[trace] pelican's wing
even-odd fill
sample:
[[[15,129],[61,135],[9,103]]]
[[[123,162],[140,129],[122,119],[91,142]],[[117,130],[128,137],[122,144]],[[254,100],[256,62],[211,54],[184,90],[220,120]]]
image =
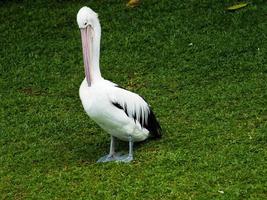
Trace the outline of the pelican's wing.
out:
[[[140,96],[134,93],[124,89],[117,86],[114,86],[109,92],[109,97],[112,104],[119,109],[123,110],[128,117],[134,119],[136,123],[140,124],[142,128],[144,128],[148,130],[152,137],[158,138],[161,137],[161,128],[152,110],[146,101]]]

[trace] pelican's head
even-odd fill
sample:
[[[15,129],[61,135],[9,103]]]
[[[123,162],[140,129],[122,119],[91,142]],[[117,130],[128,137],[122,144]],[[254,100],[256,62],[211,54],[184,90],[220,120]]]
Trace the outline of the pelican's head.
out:
[[[77,22],[80,29],[84,29],[89,26],[93,26],[93,23],[94,25],[96,19],[98,19],[98,15],[93,10],[88,7],[84,6],[85,7],[82,7],[79,11],[77,15]]]

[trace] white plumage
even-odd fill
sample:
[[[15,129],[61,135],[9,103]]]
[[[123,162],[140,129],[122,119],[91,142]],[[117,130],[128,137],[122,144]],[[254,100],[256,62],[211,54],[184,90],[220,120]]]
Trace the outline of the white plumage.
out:
[[[146,122],[148,117],[149,111],[149,107],[147,103],[138,95],[129,91],[122,89],[118,87],[113,83],[106,80],[102,80],[95,83],[88,87],[86,80],[85,78],[81,85],[80,90],[80,97],[84,108],[87,114],[102,128],[110,134],[117,138],[124,141],[128,141],[128,135],[132,136],[133,141],[142,141],[148,138],[149,134],[149,131],[141,126],[141,117]],[[123,105],[124,110],[114,106],[114,103],[118,103],[119,105]],[[134,115],[138,116],[138,118],[135,122]],[[126,106],[127,108],[128,116],[125,112]]]
[[[110,153],[106,156],[102,157],[98,162],[105,162],[115,160],[126,162],[132,161],[133,157],[132,149],[133,147],[133,142],[137,142],[145,140],[150,136],[155,137],[161,137],[161,129],[151,109],[144,99],[137,94],[121,88],[109,81],[102,78],[100,71],[99,62],[100,49],[101,27],[96,13],[88,7],[82,7],[77,15],[77,21],[81,30],[84,64],[86,77],[80,87],[79,94],[85,111],[98,125],[111,135],[111,140]],[[129,155],[123,156],[118,156],[115,152],[115,138],[125,141],[129,141]]]

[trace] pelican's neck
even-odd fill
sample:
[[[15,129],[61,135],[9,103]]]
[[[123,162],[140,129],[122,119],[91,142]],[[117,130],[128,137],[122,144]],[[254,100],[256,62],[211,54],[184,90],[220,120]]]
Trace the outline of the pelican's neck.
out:
[[[92,26],[93,30],[92,38],[91,39],[92,43],[91,43],[92,45],[90,49],[91,59],[90,67],[91,67],[90,71],[91,75],[91,79],[92,83],[96,83],[95,82],[102,79],[99,63],[100,55],[100,47],[101,31],[101,27],[98,19],[96,18],[93,22]],[[87,73],[86,76],[88,75]]]

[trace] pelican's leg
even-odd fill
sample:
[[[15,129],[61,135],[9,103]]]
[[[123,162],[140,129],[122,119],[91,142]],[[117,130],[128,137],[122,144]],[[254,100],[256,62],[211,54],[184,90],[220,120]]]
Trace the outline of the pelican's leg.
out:
[[[115,137],[111,136],[110,150],[109,154],[100,158],[97,162],[107,162],[117,160],[116,158],[117,158],[115,151]]]
[[[133,159],[133,143],[132,136],[129,136],[129,153],[128,155],[124,155],[116,158],[116,161],[121,162],[127,162],[127,163],[132,161]]]

